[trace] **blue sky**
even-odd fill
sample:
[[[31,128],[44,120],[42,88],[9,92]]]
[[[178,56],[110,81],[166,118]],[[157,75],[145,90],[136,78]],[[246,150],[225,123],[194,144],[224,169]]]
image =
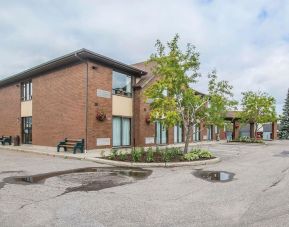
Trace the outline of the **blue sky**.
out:
[[[280,113],[289,84],[289,1],[283,0],[232,0],[228,1],[220,0],[121,0],[37,0],[13,1],[0,1],[0,79],[38,64],[81,48],[86,48],[129,64],[146,60],[154,50],[154,44],[157,38],[166,41],[171,39],[175,33],[180,33],[182,46],[189,42],[194,44],[201,55],[201,71],[204,76],[213,69],[217,69],[218,75],[221,79],[229,80],[234,87],[235,96],[238,100],[242,91],[253,90],[261,90],[269,93],[277,99],[277,108]],[[206,91],[206,80],[202,79],[196,88],[202,91]]]

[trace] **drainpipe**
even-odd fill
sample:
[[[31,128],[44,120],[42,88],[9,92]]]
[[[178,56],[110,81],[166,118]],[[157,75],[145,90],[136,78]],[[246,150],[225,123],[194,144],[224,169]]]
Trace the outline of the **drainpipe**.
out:
[[[82,62],[86,64],[85,81],[85,111],[84,109],[85,113],[85,153],[87,153],[87,146],[88,142],[87,144],[88,126],[87,128],[88,124],[88,62],[79,56],[78,53],[75,53],[75,57],[76,57]]]

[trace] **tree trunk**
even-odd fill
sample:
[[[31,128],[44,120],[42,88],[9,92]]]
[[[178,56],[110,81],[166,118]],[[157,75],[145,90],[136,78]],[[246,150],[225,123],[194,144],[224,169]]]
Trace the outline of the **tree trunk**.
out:
[[[188,149],[190,136],[191,127],[190,126],[186,126],[185,129],[186,130],[185,135],[185,142],[184,153],[188,153]]]

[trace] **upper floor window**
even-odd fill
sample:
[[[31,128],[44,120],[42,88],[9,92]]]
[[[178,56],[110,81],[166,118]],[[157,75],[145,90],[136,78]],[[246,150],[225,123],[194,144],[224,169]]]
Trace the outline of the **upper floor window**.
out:
[[[21,100],[24,101],[32,100],[32,83],[31,81],[27,81],[22,83],[21,84]]]
[[[112,93],[114,94],[126,96],[131,97],[132,93],[132,77],[128,75],[124,74],[114,71],[113,70],[112,81]]]

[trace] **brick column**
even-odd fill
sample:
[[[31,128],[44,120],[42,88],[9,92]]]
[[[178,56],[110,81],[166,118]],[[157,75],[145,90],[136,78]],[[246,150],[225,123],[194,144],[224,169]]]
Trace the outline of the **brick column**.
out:
[[[238,139],[240,135],[240,125],[238,120],[234,120],[233,125],[233,139]]]
[[[250,123],[250,138],[255,138],[255,132],[254,125],[255,127],[254,123]]]
[[[272,135],[271,133],[272,140],[276,140],[277,138],[277,122],[272,122]]]

